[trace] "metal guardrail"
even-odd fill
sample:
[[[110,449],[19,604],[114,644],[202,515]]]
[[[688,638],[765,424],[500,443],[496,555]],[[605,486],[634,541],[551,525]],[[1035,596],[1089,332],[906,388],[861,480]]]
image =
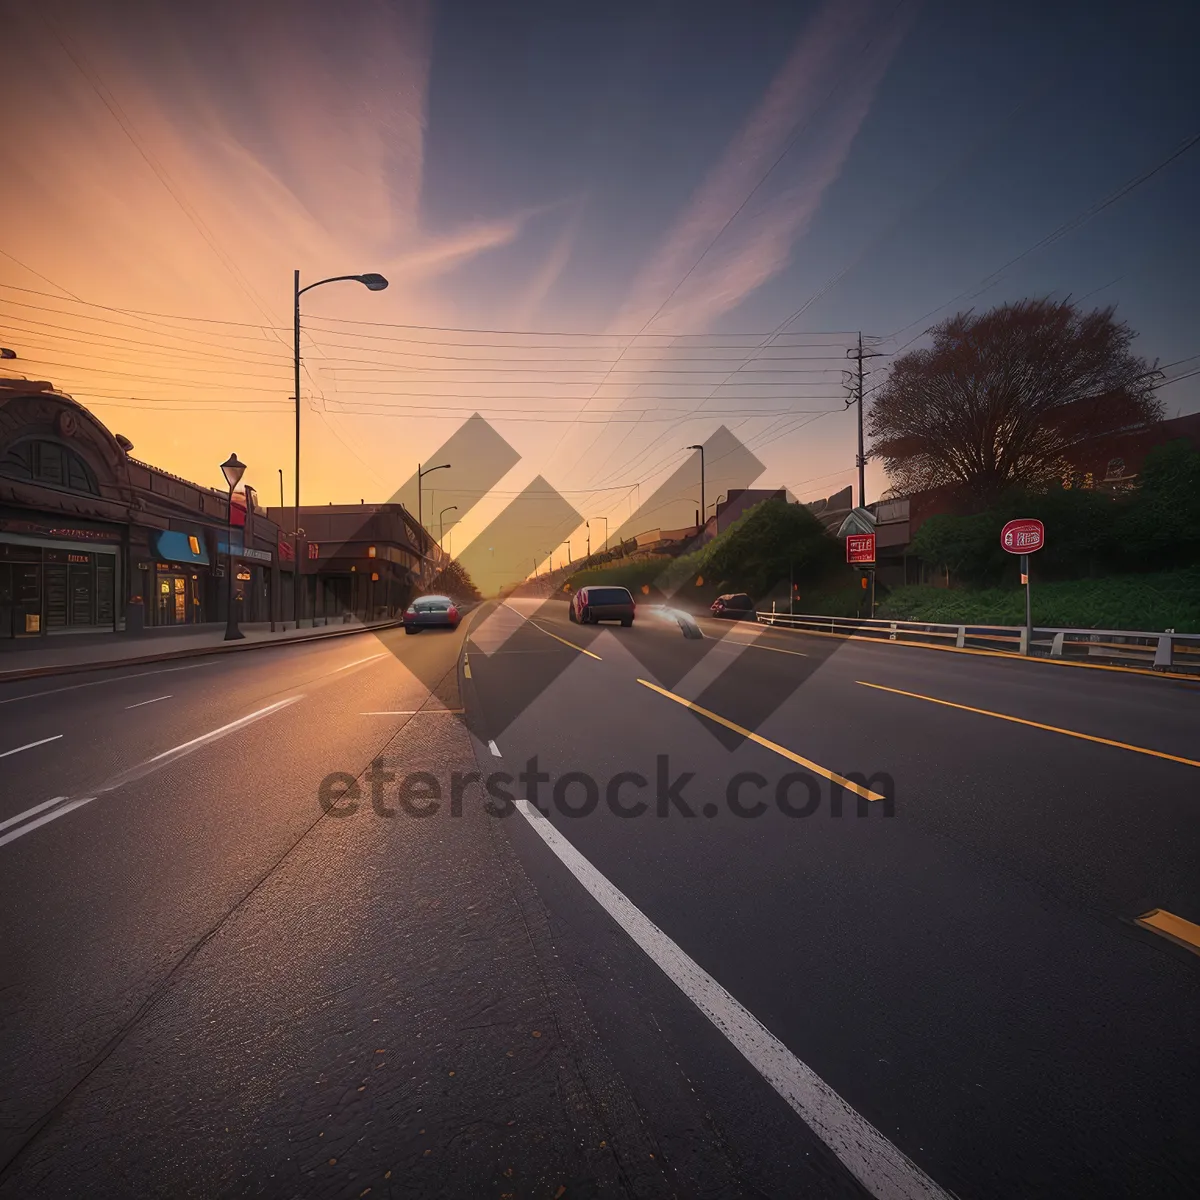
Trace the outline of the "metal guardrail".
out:
[[[998,626],[836,617],[823,615],[758,612],[758,623],[810,632],[852,636],[918,645],[939,645],[1076,661],[1097,661],[1200,674],[1200,634],[1045,627],[1034,627],[1028,648],[1024,626]]]

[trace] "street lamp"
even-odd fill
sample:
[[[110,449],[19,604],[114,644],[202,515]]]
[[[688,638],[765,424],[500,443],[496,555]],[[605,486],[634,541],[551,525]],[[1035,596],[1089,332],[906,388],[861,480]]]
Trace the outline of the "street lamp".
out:
[[[418,525],[424,535],[425,531],[423,523],[423,487],[422,482],[425,475],[440,469],[448,469],[452,464],[447,463],[423,469],[419,462],[418,467]],[[424,544],[421,552],[424,559]]]
[[[233,518],[233,494],[246,469],[246,465],[238,460],[236,453],[232,453],[228,459],[220,466],[229,488],[228,505],[227,552],[226,568],[228,577],[227,592],[227,623],[224,640],[237,640],[245,637],[238,627],[234,604],[234,575]]]
[[[595,519],[599,519],[604,521],[605,534],[604,535],[604,550],[607,551],[607,541],[608,533],[607,516],[592,518]],[[590,522],[589,527],[590,529]]]
[[[703,517],[706,512],[705,499],[705,453],[703,445],[696,444],[687,447],[686,449],[699,451],[701,468],[700,475],[701,489],[700,507],[702,519],[701,526],[701,538],[703,535]]]
[[[295,506],[293,526],[293,617],[299,629],[299,580],[300,566],[298,549],[299,529],[301,443],[301,411],[300,388],[301,356],[300,350],[301,328],[300,295],[324,284],[342,281],[358,281],[371,291],[381,291],[388,287],[388,279],[377,273],[338,276],[323,279],[302,288],[300,284],[300,272],[297,268],[294,272],[294,390],[295,412]]]
[[[457,511],[458,505],[451,505],[442,509],[439,514],[439,544],[444,552],[444,526],[443,519],[445,511]]]

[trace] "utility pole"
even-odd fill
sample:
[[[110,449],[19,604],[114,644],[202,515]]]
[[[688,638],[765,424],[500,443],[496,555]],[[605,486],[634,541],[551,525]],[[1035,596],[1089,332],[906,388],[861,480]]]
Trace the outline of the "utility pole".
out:
[[[857,403],[857,457],[856,461],[858,473],[858,507],[865,507],[865,457],[864,434],[864,381],[865,377],[863,365],[865,359],[884,356],[878,352],[864,352],[861,330],[858,335],[857,349],[851,349],[846,352],[848,358],[856,362],[856,376],[853,397],[845,403],[847,408],[853,403]]]

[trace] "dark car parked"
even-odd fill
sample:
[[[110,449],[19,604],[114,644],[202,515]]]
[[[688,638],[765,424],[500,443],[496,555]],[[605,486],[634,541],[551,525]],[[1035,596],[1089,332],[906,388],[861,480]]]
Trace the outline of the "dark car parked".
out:
[[[757,615],[752,597],[745,593],[732,593],[720,596],[712,604],[711,611],[714,616],[735,619],[754,619]]]
[[[436,595],[418,597],[406,609],[403,620],[406,634],[414,634],[427,627],[441,627],[456,628],[460,619],[459,611],[454,601],[449,597]]]
[[[625,587],[601,586],[588,586],[580,589],[572,598],[568,617],[572,622],[584,624],[606,621],[620,621],[622,626],[628,627],[633,624],[636,606],[632,595]]]

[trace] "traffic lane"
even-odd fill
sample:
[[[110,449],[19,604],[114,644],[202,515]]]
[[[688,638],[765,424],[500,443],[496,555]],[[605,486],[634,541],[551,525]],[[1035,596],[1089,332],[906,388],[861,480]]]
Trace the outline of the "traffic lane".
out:
[[[96,799],[0,848],[4,868],[0,896],[7,917],[0,938],[0,954],[13,975],[0,1000],[0,1066],[6,1079],[19,1081],[0,1104],[0,1124],[12,1141],[44,1114],[193,948],[265,875],[321,815],[321,782],[335,772],[359,772],[405,722],[455,721],[455,716],[365,716],[361,713],[419,708],[426,696],[396,661],[385,659],[370,672],[346,673],[341,685],[313,691],[302,699]],[[446,672],[455,673],[457,640],[442,642]]]
[[[701,620],[701,629],[712,635],[816,654],[846,673],[871,671],[870,679],[895,687],[1047,724],[1071,727],[1094,735],[1137,744],[1184,757],[1199,758],[1196,731],[1200,715],[1200,679],[1195,682],[1114,671],[1024,661],[1014,658],[951,653],[883,641],[849,641],[754,625]],[[836,654],[819,651],[816,647],[836,647]]]
[[[1191,1081],[1200,1050],[1195,1029],[1178,1021],[1200,998],[1195,962],[1047,894],[1039,885],[904,816],[833,819],[826,804],[811,819],[791,820],[772,809],[755,820],[739,820],[724,810],[724,784],[740,769],[778,780],[782,764],[768,750],[749,742],[732,751],[700,733],[688,711],[629,681],[619,668],[579,657],[538,703],[509,721],[501,747],[506,765],[538,755],[538,767],[557,778],[574,769],[604,782],[629,769],[653,781],[660,754],[669,757],[672,773],[691,770],[690,805],[716,804],[718,817],[617,819],[603,805],[585,818],[550,817],[558,829],[647,915],[845,1098],[941,1184],[963,1195],[1187,1194],[1198,1163],[1189,1131],[1200,1114]],[[513,816],[506,827],[538,878],[554,868]],[[507,691],[499,677],[484,686],[495,704]],[[490,659],[475,679],[510,667],[504,659]],[[726,1119],[719,1096],[704,1092],[705,1101]],[[586,701],[594,720],[576,720]],[[573,906],[590,903],[576,891]]]
[[[899,803],[919,799],[912,816],[1060,892],[1126,921],[1158,907],[1200,923],[1200,859],[1195,796],[1197,768],[984,715],[862,686],[864,682],[986,701],[985,691],[1002,692],[1001,703],[1079,727],[1077,731],[1103,730],[1129,742],[1152,733],[1138,714],[1148,710],[1151,723],[1168,724],[1164,709],[1179,719],[1157,745],[1195,755],[1186,727],[1193,696],[1171,703],[1171,682],[994,660],[822,639],[804,639],[811,652],[799,657],[788,645],[758,646],[750,626],[740,638],[731,624],[729,637],[701,642],[665,635],[661,627],[609,630],[588,640],[589,649],[614,662],[627,655],[629,671],[646,670],[651,678],[752,731],[778,730],[783,744],[815,747],[814,756],[844,771],[886,772],[894,779]],[[1031,685],[1048,674],[1057,685],[1044,707]],[[711,732],[732,747],[740,735],[708,724]],[[914,680],[898,675],[906,663],[927,672]],[[1129,713],[1124,729],[1117,727],[1121,700]],[[554,631],[554,620],[542,616],[536,623]]]
[[[663,638],[638,643],[621,630],[594,645],[608,663],[624,662],[630,675],[650,664],[671,689],[747,729],[765,735],[844,774],[884,772],[892,781],[896,805],[902,816],[959,841],[1052,892],[1126,922],[1158,907],[1200,924],[1200,813],[1195,802],[1199,768],[862,686],[876,675],[866,663],[849,663],[847,654],[800,658],[737,645],[738,638],[708,644]],[[698,715],[691,717],[712,736],[733,748],[741,736]],[[871,647],[876,663],[887,650]]]
[[[245,1192],[313,1196],[390,1195],[401,1181],[406,1196],[605,1195],[671,1196],[679,1182],[565,990],[556,985],[554,951],[537,927],[536,901],[511,861],[501,858],[481,805],[466,804],[461,817],[380,819],[366,803],[351,819],[324,819],[176,974],[171,985],[64,1107],[0,1186],[5,1196],[231,1195]],[[468,738],[458,720],[405,724],[378,756],[384,769],[399,773],[419,762],[468,773],[476,767]],[[686,1181],[686,1194],[735,1194],[722,1174]]]
[[[113,675],[101,687],[60,685],[55,694],[11,697],[3,709],[6,739],[19,746],[55,736],[55,740],[1,760],[0,822],[49,797],[70,794],[109,777],[203,730],[223,725],[234,715],[266,705],[294,690],[339,684],[341,673],[369,668],[377,658],[396,657],[418,678],[436,678],[443,653],[432,640],[421,647],[390,630],[386,634],[343,639],[283,651],[221,656],[208,661],[205,669],[149,676],[139,671]]]

